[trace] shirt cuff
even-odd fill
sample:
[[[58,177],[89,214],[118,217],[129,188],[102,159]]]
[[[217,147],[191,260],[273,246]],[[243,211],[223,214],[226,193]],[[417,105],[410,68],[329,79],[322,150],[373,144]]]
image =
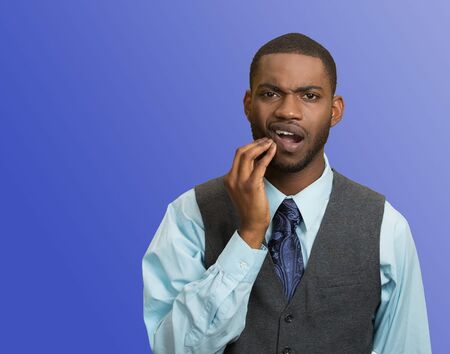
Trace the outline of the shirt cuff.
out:
[[[238,281],[242,281],[252,283],[254,282],[259,272],[267,254],[267,248],[264,246],[259,249],[253,249],[242,239],[236,230],[232,236],[224,249],[218,258],[217,262],[222,270],[229,276]]]

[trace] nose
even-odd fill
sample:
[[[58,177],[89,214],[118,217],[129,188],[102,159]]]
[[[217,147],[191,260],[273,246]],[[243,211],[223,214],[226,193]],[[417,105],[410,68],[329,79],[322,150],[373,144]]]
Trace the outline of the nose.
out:
[[[301,103],[298,99],[296,94],[288,93],[281,99],[277,108],[274,113],[276,117],[287,119],[301,119],[302,115],[301,108]]]

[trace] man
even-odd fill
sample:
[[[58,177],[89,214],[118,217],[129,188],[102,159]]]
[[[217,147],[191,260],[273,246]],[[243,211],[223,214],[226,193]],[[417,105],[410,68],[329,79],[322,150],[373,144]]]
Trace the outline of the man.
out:
[[[359,353],[396,354],[431,353],[426,307],[418,257],[408,222],[382,195],[347,178],[331,167],[324,151],[330,128],[339,123],[344,111],[344,99],[336,94],[336,67],[333,59],[325,48],[309,37],[295,32],[272,39],[257,51],[250,68],[250,88],[244,95],[244,108],[255,141],[237,149],[230,171],[225,175],[207,181],[184,193],[171,203],[143,259],[144,295],[144,317],[152,349],[156,353]]]

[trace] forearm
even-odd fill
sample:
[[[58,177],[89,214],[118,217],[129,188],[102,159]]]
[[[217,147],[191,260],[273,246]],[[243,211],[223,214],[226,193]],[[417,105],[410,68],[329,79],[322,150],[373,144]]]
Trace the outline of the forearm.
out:
[[[250,283],[240,283],[236,285],[234,280],[228,279],[224,273],[215,269],[211,275],[200,281],[201,284],[190,283],[177,297],[170,312],[165,316],[154,335],[152,348],[155,354],[170,353],[214,353],[223,351],[227,343],[236,339],[242,331],[245,320],[247,305],[251,287]]]
[[[153,311],[151,304],[157,303],[156,294],[149,296],[147,300],[148,306],[146,312],[147,321],[155,321],[159,314],[158,325],[155,330],[149,333],[151,346],[155,354],[172,353],[215,353],[223,351],[226,345],[238,338],[244,327],[248,301],[253,283],[265,257],[267,251],[253,250],[235,233],[215,264],[205,271],[199,279],[186,283],[172,301],[167,300],[163,318],[160,303],[160,311]]]

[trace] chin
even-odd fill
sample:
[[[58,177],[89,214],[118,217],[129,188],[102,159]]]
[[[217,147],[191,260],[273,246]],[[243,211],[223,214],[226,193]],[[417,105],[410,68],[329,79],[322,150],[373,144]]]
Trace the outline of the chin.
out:
[[[294,173],[302,171],[306,167],[307,167],[310,162],[310,160],[304,159],[306,158],[300,160],[294,161],[280,161],[280,159],[275,156],[269,164],[270,168],[276,171],[287,173]]]

